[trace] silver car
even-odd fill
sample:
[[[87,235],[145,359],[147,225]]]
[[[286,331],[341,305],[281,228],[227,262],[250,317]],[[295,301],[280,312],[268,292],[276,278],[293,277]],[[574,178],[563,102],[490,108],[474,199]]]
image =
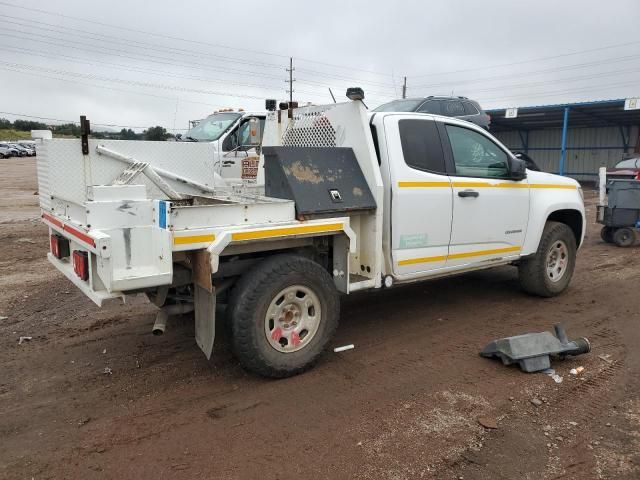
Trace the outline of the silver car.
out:
[[[430,96],[421,98],[399,99],[382,105],[373,110],[375,112],[415,112],[428,113],[458,118],[469,121],[479,126],[488,130],[490,125],[491,116],[484,112],[478,102],[464,97],[457,96],[453,97],[437,96]]]

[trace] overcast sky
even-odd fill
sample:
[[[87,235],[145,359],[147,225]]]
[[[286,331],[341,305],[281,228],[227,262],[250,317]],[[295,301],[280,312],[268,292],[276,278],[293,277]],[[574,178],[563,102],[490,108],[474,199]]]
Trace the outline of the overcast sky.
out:
[[[105,3],[82,0],[37,1],[33,0],[0,0],[0,111],[67,120],[86,114],[94,123],[141,127],[159,124],[173,130],[185,129],[189,119],[199,119],[222,107],[262,110],[265,98],[286,99],[288,57],[294,58],[294,98],[301,102],[330,103],[329,86],[340,102],[347,86],[362,86],[370,108],[400,96],[403,76],[407,75],[408,97],[455,93],[479,100],[484,108],[533,105],[640,96],[640,38],[637,34],[640,0],[526,0],[336,1],[195,0],[177,1],[111,0]],[[11,120],[17,116],[0,113]]]

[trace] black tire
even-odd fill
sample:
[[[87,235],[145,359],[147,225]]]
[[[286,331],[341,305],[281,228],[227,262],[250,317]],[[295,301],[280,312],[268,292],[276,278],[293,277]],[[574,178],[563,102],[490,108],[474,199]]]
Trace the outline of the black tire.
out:
[[[606,226],[603,226],[600,233],[601,237],[602,240],[607,243],[613,243],[613,235],[615,228]]]
[[[546,223],[536,254],[521,261],[519,265],[519,278],[522,288],[528,293],[543,297],[552,297],[561,293],[568,287],[574,271],[577,251],[575,236],[570,228],[565,224],[551,221]],[[548,259],[552,249],[556,248],[561,241],[566,248],[566,265],[561,276],[553,280],[547,271]]]
[[[340,304],[339,296],[332,279],[328,272],[315,262],[307,258],[290,254],[280,254],[265,259],[243,274],[235,286],[229,302],[229,318],[232,350],[245,369],[262,376],[276,378],[288,377],[301,373],[314,365],[333,335],[338,324]],[[265,332],[267,311],[282,291],[293,286],[302,286],[315,294],[320,303],[320,320],[317,328],[306,344],[296,351],[282,352],[273,347]]]
[[[635,231],[631,228],[625,227],[617,229],[613,232],[613,241],[617,246],[622,247],[628,247],[632,246],[635,242],[636,238]]]

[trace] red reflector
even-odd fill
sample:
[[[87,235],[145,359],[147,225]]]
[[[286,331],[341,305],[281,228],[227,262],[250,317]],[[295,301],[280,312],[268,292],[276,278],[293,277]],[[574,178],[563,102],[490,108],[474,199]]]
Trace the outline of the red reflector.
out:
[[[65,238],[61,236],[53,233],[50,237],[50,248],[51,252],[56,258],[60,259],[68,257],[70,253],[69,250],[69,241]]]
[[[89,275],[88,260],[88,253],[86,252],[75,250],[73,253],[73,263],[74,271],[79,278],[85,281],[88,280]]]

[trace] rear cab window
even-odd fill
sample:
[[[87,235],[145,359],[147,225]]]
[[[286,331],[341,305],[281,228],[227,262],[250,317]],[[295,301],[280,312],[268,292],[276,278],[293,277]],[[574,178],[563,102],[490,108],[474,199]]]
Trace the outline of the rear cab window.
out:
[[[412,168],[425,171],[442,174],[446,174],[445,165],[445,161],[441,141],[435,121],[423,119],[403,119],[398,122],[401,144],[405,163]]]

